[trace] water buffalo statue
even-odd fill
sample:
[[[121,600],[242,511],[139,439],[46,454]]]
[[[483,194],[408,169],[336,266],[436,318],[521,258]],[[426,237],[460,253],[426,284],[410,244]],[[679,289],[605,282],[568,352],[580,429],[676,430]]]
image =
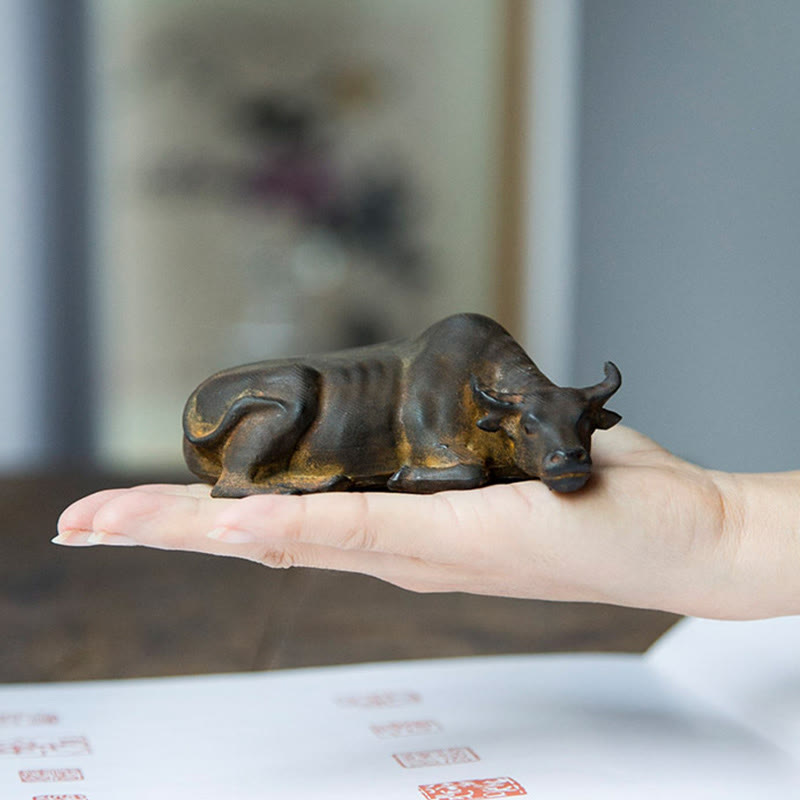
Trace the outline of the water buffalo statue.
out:
[[[213,486],[212,496],[239,497],[256,493],[298,493],[379,488],[420,493],[479,487],[488,483],[538,478],[556,492],[570,492],[584,487],[591,473],[590,447],[593,430],[611,428],[621,416],[602,407],[621,384],[620,372],[611,362],[605,363],[605,379],[595,386],[580,389],[555,386],[538,368],[508,332],[492,319],[476,314],[458,314],[438,322],[416,338],[298,359],[265,361],[221,371],[203,382],[190,397],[184,410],[184,454],[190,470]]]

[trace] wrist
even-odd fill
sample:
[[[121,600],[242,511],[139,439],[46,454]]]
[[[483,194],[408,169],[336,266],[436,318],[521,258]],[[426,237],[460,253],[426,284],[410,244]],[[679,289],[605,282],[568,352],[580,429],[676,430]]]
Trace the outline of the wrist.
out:
[[[721,526],[718,544],[716,579],[719,583],[720,601],[715,613],[707,615],[733,619],[754,619],[795,614],[800,614],[800,472],[767,474],[712,473],[712,479],[719,489]]]

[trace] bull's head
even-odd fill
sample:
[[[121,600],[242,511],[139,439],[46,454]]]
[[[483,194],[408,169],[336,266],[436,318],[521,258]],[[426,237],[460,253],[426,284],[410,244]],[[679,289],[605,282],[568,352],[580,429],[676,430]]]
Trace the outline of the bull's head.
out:
[[[621,371],[612,363],[608,361],[605,365],[605,379],[597,385],[582,389],[559,387],[549,383],[518,394],[497,393],[488,388],[480,387],[473,377],[472,388],[476,400],[485,413],[477,422],[478,427],[489,432],[503,430],[513,443],[515,461],[518,468],[531,477],[538,477],[550,488],[559,492],[571,492],[583,487],[591,475],[591,435],[597,429],[608,429],[620,421],[620,415],[602,407],[621,385]]]

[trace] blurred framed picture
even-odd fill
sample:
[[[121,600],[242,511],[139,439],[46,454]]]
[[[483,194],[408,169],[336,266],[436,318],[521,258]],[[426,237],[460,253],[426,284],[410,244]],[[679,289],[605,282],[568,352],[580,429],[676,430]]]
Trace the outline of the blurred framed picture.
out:
[[[93,0],[94,65],[96,328],[100,345],[100,442],[103,461],[120,466],[165,466],[180,463],[181,405],[195,385],[213,371],[238,363],[365,344],[416,332],[448,313],[474,309],[513,324],[517,257],[520,115],[522,1],[403,0]]]

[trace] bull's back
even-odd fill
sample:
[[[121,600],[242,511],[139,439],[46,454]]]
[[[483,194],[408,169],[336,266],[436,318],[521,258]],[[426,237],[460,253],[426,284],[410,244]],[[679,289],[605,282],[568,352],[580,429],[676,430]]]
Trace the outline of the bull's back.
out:
[[[309,359],[307,363],[321,374],[318,415],[299,442],[289,469],[300,473],[334,470],[353,478],[374,478],[389,475],[398,468],[398,405],[403,377],[404,362],[398,353],[388,347],[361,353],[356,350],[352,356],[323,359]]]

